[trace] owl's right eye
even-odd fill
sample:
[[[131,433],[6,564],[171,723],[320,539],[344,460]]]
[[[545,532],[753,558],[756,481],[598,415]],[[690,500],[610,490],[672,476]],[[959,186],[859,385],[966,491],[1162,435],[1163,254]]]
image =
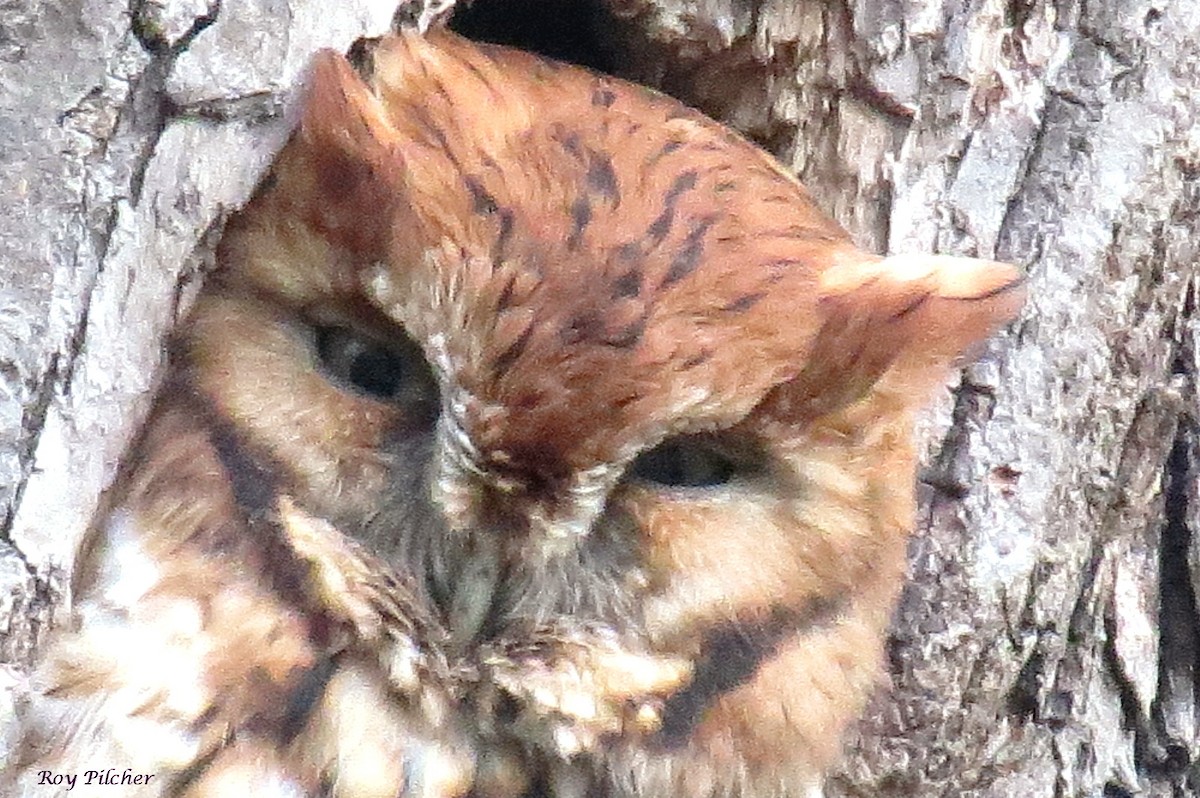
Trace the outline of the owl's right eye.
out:
[[[342,327],[318,327],[316,333],[316,352],[325,372],[341,383],[371,397],[403,404],[422,404],[437,401],[437,383],[419,347],[406,337],[395,343],[383,344]]]
[[[642,482],[669,488],[711,488],[727,484],[735,478],[741,470],[737,461],[707,436],[680,436],[663,442],[636,458],[628,469],[627,476]]]

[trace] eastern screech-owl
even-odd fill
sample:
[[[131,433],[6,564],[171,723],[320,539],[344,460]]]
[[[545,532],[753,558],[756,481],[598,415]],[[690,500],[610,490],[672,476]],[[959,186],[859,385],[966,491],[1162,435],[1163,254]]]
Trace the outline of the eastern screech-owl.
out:
[[[1017,312],[1020,275],[1006,264],[938,256],[879,257],[861,252],[774,160],[727,129],[667,98],[622,81],[444,33],[398,35],[359,49],[356,68],[335,53],[317,57],[300,125],[251,204],[228,225],[215,273],[175,341],[170,376],[78,560],[76,625],[55,642],[40,673],[45,695],[31,709],[18,786],[37,794],[38,773],[115,767],[153,776],[137,795],[521,796],[784,797],[813,795],[847,725],[877,680],[886,625],[904,573],[905,540],[913,519],[912,414],[963,352]]]

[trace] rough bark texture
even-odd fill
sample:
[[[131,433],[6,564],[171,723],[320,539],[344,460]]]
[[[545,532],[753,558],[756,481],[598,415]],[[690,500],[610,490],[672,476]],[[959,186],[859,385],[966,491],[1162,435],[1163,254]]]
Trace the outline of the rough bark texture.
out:
[[[1029,267],[1031,301],[1022,321],[984,355],[927,421],[920,532],[912,547],[912,580],[899,612],[889,658],[894,686],[875,700],[827,794],[834,796],[1166,796],[1195,794],[1200,637],[1195,588],[1200,577],[1200,454],[1193,378],[1200,353],[1193,303],[1200,243],[1200,5],[1191,0],[942,0],[613,0],[590,10],[601,48],[619,73],[660,87],[739,127],[791,163],[821,202],[869,249],[991,255]],[[75,543],[143,410],[161,362],[160,341],[187,301],[226,210],[242,201],[286,130],[285,98],[312,50],[386,29],[396,0],[325,3],[302,0],[0,0],[0,390],[0,663],[0,722],[23,691],[23,670],[64,597]]]

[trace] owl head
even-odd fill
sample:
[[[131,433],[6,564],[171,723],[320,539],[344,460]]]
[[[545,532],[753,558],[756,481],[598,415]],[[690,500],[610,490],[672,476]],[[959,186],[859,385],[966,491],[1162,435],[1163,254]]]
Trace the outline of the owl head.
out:
[[[395,435],[429,435],[429,482],[450,531],[493,527],[527,556],[548,557],[570,549],[592,526],[614,488],[630,470],[688,481],[718,481],[740,466],[697,442],[764,414],[798,427],[861,400],[884,381],[917,405],[960,353],[1012,315],[1020,300],[1015,270],[995,263],[923,255],[886,259],[861,252],[770,157],[725,128],[649,90],[505,49],[469,44],[444,33],[392,38],[374,48],[361,75],[340,55],[325,52],[313,66],[302,124],[253,206],[225,240],[221,300],[236,304],[270,301],[282,341],[258,340],[261,357],[286,344],[299,347],[295,373],[273,375],[268,363],[252,379],[271,379],[310,409],[300,427],[264,445],[291,467],[298,482],[355,493],[378,464],[373,454]],[[285,448],[306,430],[343,449],[322,465],[289,457]],[[288,323],[317,330],[306,341]]]
[[[418,576],[460,643],[554,622],[602,623],[699,663],[694,690],[667,708],[666,729],[711,762],[738,761],[739,772],[776,772],[784,745],[809,763],[826,761],[875,677],[884,629],[904,571],[904,544],[913,516],[912,415],[964,354],[1017,312],[1023,296],[1019,271],[995,262],[931,255],[878,256],[862,252],[771,157],[731,131],[662,95],[606,76],[434,32],[388,37],[348,59],[324,52],[311,69],[301,123],[250,206],[232,221],[219,252],[222,268],[208,287],[181,342],[189,382],[233,424],[249,457],[266,465],[296,501]],[[745,673],[719,674],[721,657],[732,662],[748,629],[764,640]],[[719,779],[719,767],[690,769],[682,753],[661,779]],[[760,712],[753,701],[811,686],[804,701],[773,697]],[[652,783],[632,752],[627,770]]]

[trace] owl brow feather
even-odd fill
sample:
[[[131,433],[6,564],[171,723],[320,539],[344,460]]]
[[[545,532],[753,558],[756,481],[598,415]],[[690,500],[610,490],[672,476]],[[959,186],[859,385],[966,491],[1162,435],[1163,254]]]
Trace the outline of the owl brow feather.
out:
[[[611,89],[599,88],[593,92],[591,100],[593,106],[607,108],[612,106],[616,99],[616,94]]]
[[[645,166],[650,167],[657,163],[660,159],[677,151],[683,147],[686,143],[680,138],[671,138],[662,146],[656,154],[646,161]],[[636,131],[630,130],[631,133]]]
[[[654,245],[660,244],[667,236],[673,226],[678,200],[684,193],[693,189],[698,181],[699,173],[694,169],[689,169],[677,176],[664,197],[663,208],[661,212],[646,230],[646,238]]]
[[[593,214],[590,200],[585,196],[576,199],[572,204],[570,212],[572,219],[572,229],[566,244],[568,250],[577,250],[581,244],[584,231],[591,221]]]
[[[587,148],[589,165],[584,179],[589,190],[607,199],[614,210],[620,205],[621,197],[618,178],[611,159],[605,154],[596,150]]]
[[[711,214],[694,221],[680,249],[672,260],[665,276],[660,284],[660,288],[665,288],[678,282],[688,276],[700,263],[704,253],[705,239],[708,232],[720,217],[716,214]]]

